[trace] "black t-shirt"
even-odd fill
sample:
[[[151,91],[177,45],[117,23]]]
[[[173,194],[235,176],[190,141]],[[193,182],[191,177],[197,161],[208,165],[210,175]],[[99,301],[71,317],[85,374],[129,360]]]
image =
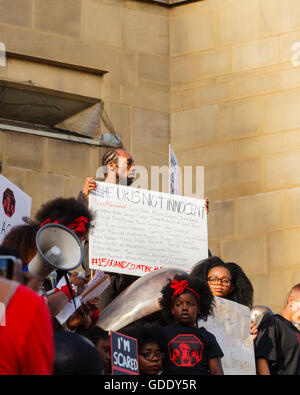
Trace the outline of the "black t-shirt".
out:
[[[256,358],[263,358],[269,361],[269,367],[271,375],[300,375],[300,331],[290,322],[280,315],[274,314],[261,323],[255,343],[255,354]]]
[[[172,324],[163,328],[168,347],[167,348],[167,353],[164,362],[163,374],[174,375],[209,375],[210,373],[208,359],[212,358],[223,357],[223,353],[216,340],[215,336],[202,327],[201,328],[193,327],[187,327],[176,324]]]

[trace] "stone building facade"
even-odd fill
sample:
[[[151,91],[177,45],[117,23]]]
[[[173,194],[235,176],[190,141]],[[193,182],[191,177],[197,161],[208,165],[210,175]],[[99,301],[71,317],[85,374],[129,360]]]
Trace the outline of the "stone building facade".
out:
[[[0,66],[0,79],[4,84],[89,101],[101,101],[115,130],[122,138],[124,148],[132,153],[138,166],[168,165],[168,148],[171,144],[182,166],[205,166],[205,195],[210,199],[210,212],[208,217],[209,247],[214,254],[240,264],[249,276],[255,288],[255,303],[267,305],[276,311],[282,309],[288,289],[300,280],[300,257],[297,246],[300,241],[300,171],[298,167],[300,160],[300,69],[297,44],[300,40],[300,4],[298,0],[209,0],[185,2],[164,0],[147,2],[127,0],[0,0],[0,42],[4,43],[7,51],[6,66]],[[105,147],[93,142],[54,138],[51,134],[25,133],[16,127],[4,127],[0,121],[0,156],[3,174],[33,198],[33,215],[43,202],[57,196],[76,196],[86,176],[94,175]]]

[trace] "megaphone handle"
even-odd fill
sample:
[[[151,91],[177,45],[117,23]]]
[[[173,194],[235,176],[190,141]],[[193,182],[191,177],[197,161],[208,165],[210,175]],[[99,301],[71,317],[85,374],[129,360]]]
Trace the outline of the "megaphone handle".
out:
[[[75,301],[73,292],[68,276],[67,271],[64,275],[64,277],[66,281],[66,283],[67,285],[71,296],[74,304],[75,310],[77,309]]]

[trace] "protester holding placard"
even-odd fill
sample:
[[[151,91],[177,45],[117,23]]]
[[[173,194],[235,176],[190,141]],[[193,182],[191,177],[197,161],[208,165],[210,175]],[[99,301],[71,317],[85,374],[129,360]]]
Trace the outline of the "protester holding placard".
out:
[[[206,320],[208,316],[212,314],[213,304],[213,296],[206,282],[197,278],[187,275],[176,275],[173,280],[169,280],[162,290],[162,297],[159,302],[166,320],[172,323],[163,328],[168,348],[168,352],[164,361],[164,373],[178,375],[188,374],[193,375],[223,375],[223,370],[221,360],[223,353],[214,335],[202,327],[198,328],[198,319],[202,319]]]
[[[222,297],[244,305],[250,308],[252,307],[253,299],[253,288],[249,279],[240,266],[232,262],[226,263],[220,258],[216,256],[212,256],[197,263],[191,270],[191,275],[202,279],[208,282],[208,284],[214,296]]]
[[[253,302],[253,288],[249,279],[240,266],[232,262],[225,263],[222,259],[216,256],[213,256],[199,262],[192,268],[191,275],[206,280],[214,296],[216,296],[237,302],[250,308],[251,309]],[[257,335],[257,329],[254,323],[250,321],[250,331],[254,340]]]
[[[126,185],[128,186],[132,184],[135,178],[135,163],[133,157],[128,152],[120,148],[107,151],[102,158],[102,165],[104,173],[104,182],[115,184]],[[110,273],[111,282],[111,286],[104,291],[99,302],[100,309],[104,309],[111,301],[138,278],[137,276],[126,275],[114,273]],[[79,201],[87,205],[90,192],[96,190],[97,186],[94,178],[88,176],[85,180],[83,188],[78,197]],[[85,246],[86,257],[84,262],[86,273],[88,272],[88,253],[89,245],[88,240],[86,237]]]

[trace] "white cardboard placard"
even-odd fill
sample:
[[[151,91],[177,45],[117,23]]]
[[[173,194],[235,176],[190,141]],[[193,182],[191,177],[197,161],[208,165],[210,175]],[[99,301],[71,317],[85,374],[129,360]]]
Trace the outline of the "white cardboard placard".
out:
[[[89,236],[89,267],[93,269],[140,276],[159,269],[174,267],[189,271],[196,262],[208,257],[207,226],[207,215],[204,204],[205,200],[169,194],[102,182],[97,182],[97,191],[90,193],[89,200],[90,209],[95,213],[95,220]]]
[[[250,333],[250,309],[244,305],[219,297],[215,297],[215,302],[214,315],[208,317],[207,321],[198,320],[198,327],[202,326],[210,332],[214,334],[225,356],[221,359],[224,372],[227,375],[255,375],[256,373],[254,350],[252,335]]]
[[[24,224],[23,217],[30,217],[31,213],[31,206],[32,198],[15,185],[2,175],[0,175],[0,245],[4,238],[13,226]]]

